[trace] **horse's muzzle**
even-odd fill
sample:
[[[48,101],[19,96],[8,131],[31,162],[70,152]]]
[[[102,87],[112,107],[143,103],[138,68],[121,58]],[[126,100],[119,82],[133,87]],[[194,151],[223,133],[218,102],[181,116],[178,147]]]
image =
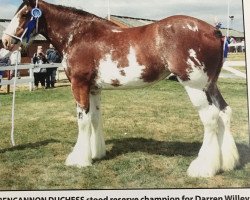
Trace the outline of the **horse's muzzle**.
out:
[[[14,47],[18,45],[20,41],[17,39],[10,36],[6,34],[3,34],[2,38],[2,42],[5,49],[12,51],[14,48]]]

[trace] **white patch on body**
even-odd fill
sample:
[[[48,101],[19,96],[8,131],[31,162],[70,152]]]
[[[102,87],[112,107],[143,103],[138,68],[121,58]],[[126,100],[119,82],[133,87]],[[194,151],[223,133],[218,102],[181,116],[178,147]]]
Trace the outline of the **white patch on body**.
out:
[[[205,72],[204,70],[204,66],[196,66],[194,62],[189,58],[188,58],[186,63],[188,64],[189,68],[187,72],[190,80],[186,81],[185,80],[185,85],[189,85],[196,88],[202,88],[202,89],[206,88],[208,84],[208,80],[209,78]]]
[[[194,60],[200,65],[201,65],[201,63],[197,58],[196,52],[192,49],[189,49],[189,54],[191,58],[192,56]]]
[[[122,32],[122,30],[114,29],[112,29],[112,32],[117,33],[118,33]]]
[[[193,26],[192,26],[189,24],[187,24],[187,28],[190,30],[194,31],[194,32],[198,31],[198,26],[197,25]]]
[[[73,34],[70,34],[66,47],[68,47],[71,43],[73,39]]]
[[[190,81],[186,81],[185,84],[193,87],[205,89],[208,84],[208,79],[209,79],[208,75],[205,73],[204,69],[205,67],[198,59],[196,53],[193,49],[189,49],[188,54],[189,52],[189,57],[188,57],[186,62],[188,66],[187,71],[187,73],[189,77]],[[193,58],[196,62],[197,63],[193,62]]]
[[[171,25],[167,25],[167,28],[171,28],[173,26]]]
[[[156,40],[155,38],[156,42],[156,47],[159,48],[161,44],[162,39],[158,33],[156,36]]]
[[[106,89],[111,89],[115,87],[113,86],[112,85],[112,80],[118,80],[121,85],[119,88],[130,88],[139,87],[147,84],[141,78],[142,73],[145,68],[145,66],[141,65],[137,62],[136,53],[133,47],[130,47],[130,50],[127,58],[129,62],[129,66],[121,68],[118,68],[118,63],[117,61],[113,61],[111,56],[109,53],[104,59],[100,60],[100,63],[98,71],[98,77],[96,81],[96,84],[100,87]]]

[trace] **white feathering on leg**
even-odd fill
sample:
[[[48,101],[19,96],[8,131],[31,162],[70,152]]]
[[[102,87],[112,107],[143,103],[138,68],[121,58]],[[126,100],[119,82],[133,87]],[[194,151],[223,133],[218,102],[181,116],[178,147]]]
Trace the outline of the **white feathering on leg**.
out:
[[[75,146],[72,151],[67,158],[66,163],[66,165],[70,166],[83,167],[92,165],[92,160],[90,143],[91,129],[91,117],[90,113],[87,113],[78,106],[77,107],[78,121],[78,125],[79,131],[78,138]]]
[[[219,116],[219,130],[218,134],[219,144],[221,149],[222,161],[221,159],[222,165],[222,170],[227,171],[234,169],[238,164],[239,166],[239,156],[237,148],[233,137],[230,130],[230,125],[232,112],[230,107],[228,106],[222,111],[220,111]]]

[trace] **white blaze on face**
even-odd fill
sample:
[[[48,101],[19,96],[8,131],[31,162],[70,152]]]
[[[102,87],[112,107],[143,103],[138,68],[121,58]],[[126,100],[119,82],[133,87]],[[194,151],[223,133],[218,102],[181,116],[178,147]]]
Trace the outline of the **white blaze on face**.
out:
[[[145,66],[139,64],[137,61],[135,49],[131,47],[128,55],[127,58],[129,62],[129,66],[121,68],[118,68],[118,63],[117,61],[113,61],[111,56],[110,54],[106,55],[106,57],[100,61],[99,69],[98,73],[98,77],[96,81],[97,85],[104,88],[113,88],[112,83],[113,79],[119,81],[121,88],[132,87],[138,87],[146,84],[141,78],[142,73],[145,68]]]
[[[25,5],[14,17],[11,21],[10,23],[4,32],[9,33],[7,34],[15,35],[15,34],[20,22],[20,18],[18,17],[20,12],[22,12],[27,6]]]

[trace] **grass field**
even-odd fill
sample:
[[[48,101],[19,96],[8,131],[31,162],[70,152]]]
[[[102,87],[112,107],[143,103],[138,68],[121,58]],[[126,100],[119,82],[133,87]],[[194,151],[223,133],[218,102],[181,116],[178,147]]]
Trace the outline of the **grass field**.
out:
[[[245,53],[239,52],[241,53],[229,53],[228,56],[227,60],[232,61],[236,61],[245,60]]]
[[[95,161],[92,166],[81,169],[73,167],[66,167],[64,163],[67,156],[76,142],[77,130],[75,104],[69,87],[61,87],[51,90],[40,90],[32,92],[25,91],[17,92],[16,101],[16,120],[15,135],[17,146],[12,148],[9,137],[11,128],[11,95],[0,94],[0,138],[0,190],[63,189],[89,189],[120,188],[212,188],[235,187],[250,187],[250,150],[248,146],[248,128],[246,84],[244,80],[228,79],[221,79],[219,83],[222,93],[233,110],[232,128],[241,157],[241,165],[237,170],[221,173],[212,178],[191,178],[187,176],[186,171],[191,161],[196,157],[201,145],[203,134],[203,129],[197,113],[191,104],[183,88],[177,82],[167,81],[162,81],[155,85],[144,89],[121,91],[103,91],[102,104],[105,138],[107,146],[107,155],[105,159]]]

